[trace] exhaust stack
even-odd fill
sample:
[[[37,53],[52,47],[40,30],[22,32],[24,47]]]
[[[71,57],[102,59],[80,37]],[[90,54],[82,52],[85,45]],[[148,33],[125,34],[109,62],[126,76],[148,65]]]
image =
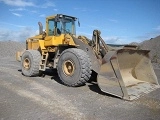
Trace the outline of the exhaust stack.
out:
[[[38,22],[39,28],[39,35],[43,34],[43,26],[41,22]]]

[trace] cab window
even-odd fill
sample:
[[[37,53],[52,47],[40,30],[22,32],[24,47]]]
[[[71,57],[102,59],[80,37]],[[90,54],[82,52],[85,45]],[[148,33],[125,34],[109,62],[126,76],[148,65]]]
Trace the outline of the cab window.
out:
[[[55,22],[54,24],[54,19],[52,19],[48,21],[48,36],[53,36],[54,34],[54,26]]]
[[[48,19],[48,36],[53,36],[53,35],[57,36],[61,34],[61,26],[60,21],[55,22],[55,20],[54,19],[50,19],[49,21]]]

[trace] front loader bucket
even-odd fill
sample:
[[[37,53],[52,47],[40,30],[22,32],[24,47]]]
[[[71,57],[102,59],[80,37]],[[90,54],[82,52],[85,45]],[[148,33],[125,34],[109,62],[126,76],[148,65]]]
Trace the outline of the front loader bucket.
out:
[[[160,87],[159,86],[159,85],[154,71],[152,66],[151,61],[149,58],[149,51],[145,50],[137,50],[123,49],[119,49],[121,50],[114,51],[110,51],[104,56],[100,70],[97,81],[99,86],[102,91],[107,93],[123,98],[121,99],[131,100],[135,99],[146,93],[148,93]]]

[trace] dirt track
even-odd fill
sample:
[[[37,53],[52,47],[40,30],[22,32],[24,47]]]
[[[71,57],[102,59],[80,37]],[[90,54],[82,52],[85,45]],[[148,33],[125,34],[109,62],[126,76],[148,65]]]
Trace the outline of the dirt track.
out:
[[[40,77],[25,77],[21,74],[20,67],[19,63],[15,61],[13,57],[4,57],[0,59],[0,120],[35,120],[39,119],[44,120],[44,119],[49,120],[55,120],[60,119],[69,120],[73,119],[80,120],[102,120],[100,119],[107,120],[126,120],[130,119],[130,120],[134,119],[141,120],[150,120],[148,119],[156,120],[160,119],[160,88],[143,97],[137,100],[130,102],[126,101],[101,93],[96,84],[87,84],[86,86],[75,88],[67,87],[59,83],[59,79],[55,71],[53,76],[47,74],[44,78]],[[155,69],[157,74],[160,82],[160,69]]]

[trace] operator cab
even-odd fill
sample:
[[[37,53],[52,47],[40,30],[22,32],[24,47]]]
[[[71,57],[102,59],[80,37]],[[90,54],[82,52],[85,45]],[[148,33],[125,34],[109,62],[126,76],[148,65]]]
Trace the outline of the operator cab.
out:
[[[58,36],[62,34],[67,34],[76,35],[75,24],[75,20],[76,22],[77,18],[70,16],[59,14],[55,15],[57,16],[51,16],[46,18],[46,31],[48,36]]]

